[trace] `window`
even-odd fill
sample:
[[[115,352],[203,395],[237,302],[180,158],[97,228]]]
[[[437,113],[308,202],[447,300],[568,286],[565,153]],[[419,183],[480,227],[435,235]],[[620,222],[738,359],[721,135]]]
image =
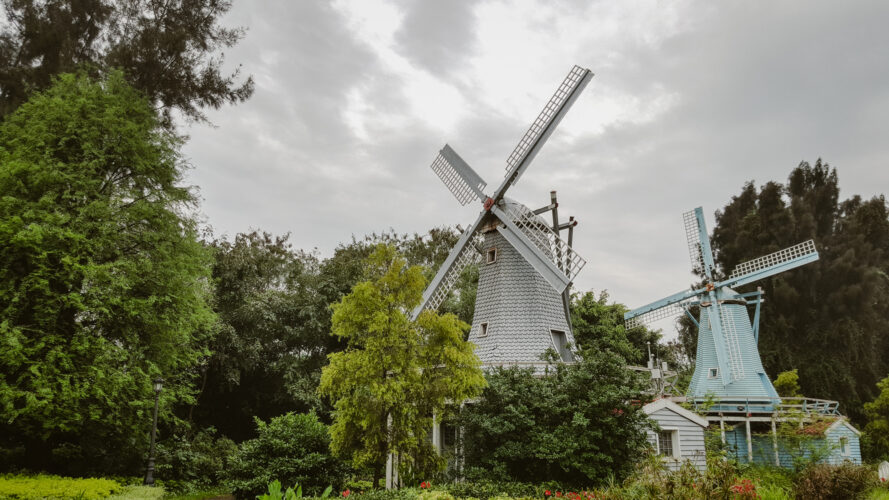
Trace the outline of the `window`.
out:
[[[708,371],[708,376],[710,379],[714,379],[718,377],[718,368],[710,368]]]
[[[844,457],[851,457],[851,447],[849,442],[849,438],[844,436],[845,437],[840,437],[839,441],[841,452]]]
[[[480,326],[480,331],[479,336],[482,337],[486,337],[488,333],[488,323],[481,323]]]
[[[572,353],[568,347],[568,340],[565,331],[555,330],[551,330],[551,333],[554,347],[563,362],[573,362],[574,358]]]
[[[662,430],[657,434],[658,455],[670,458],[680,458],[679,439],[679,431],[675,429],[671,430]]]
[[[496,246],[491,248],[486,251],[486,263],[489,264],[496,262],[497,252]]]

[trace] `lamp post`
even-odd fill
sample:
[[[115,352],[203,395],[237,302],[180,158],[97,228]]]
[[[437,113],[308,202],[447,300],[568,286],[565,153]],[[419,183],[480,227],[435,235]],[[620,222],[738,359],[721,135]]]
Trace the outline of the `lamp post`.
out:
[[[154,473],[155,449],[155,440],[157,425],[157,420],[159,399],[159,395],[162,389],[164,380],[161,378],[156,378],[154,381],[155,401],[152,431],[150,441],[150,449],[146,475],[143,484],[149,486],[153,486],[154,482],[153,473]]]

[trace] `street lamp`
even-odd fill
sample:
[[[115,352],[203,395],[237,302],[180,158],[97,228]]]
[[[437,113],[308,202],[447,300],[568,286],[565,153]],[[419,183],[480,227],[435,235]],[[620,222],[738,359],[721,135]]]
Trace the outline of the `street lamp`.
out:
[[[164,380],[161,378],[156,378],[154,381],[155,401],[153,423],[150,441],[150,450],[146,475],[143,484],[149,486],[153,486],[154,482],[153,473],[154,473],[155,449],[155,440],[157,425],[158,406],[159,400],[159,395],[163,387]]]

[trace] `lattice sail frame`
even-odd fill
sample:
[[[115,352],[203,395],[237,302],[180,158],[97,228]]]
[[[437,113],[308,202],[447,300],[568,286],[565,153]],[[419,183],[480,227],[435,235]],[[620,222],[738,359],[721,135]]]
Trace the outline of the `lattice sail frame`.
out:
[[[662,307],[658,308],[625,320],[625,327],[629,329],[641,326],[646,326],[663,319],[684,313],[688,304],[687,302],[678,302]]]
[[[524,235],[528,237],[534,244],[539,249],[571,280],[578,274],[587,262],[553,231],[551,227],[542,222],[530,209],[522,205],[509,203],[502,208],[508,214]],[[556,260],[555,255],[566,256],[562,259]]]
[[[507,160],[506,171],[507,177],[520,165],[552,121],[560,108],[568,99],[583,77],[587,70],[579,66],[575,65],[561,84],[522,138]]]
[[[482,238],[477,232],[468,243],[464,247],[433,293],[425,305],[424,309],[437,310],[440,305],[447,297],[449,293],[459,279],[464,269],[470,265],[480,262],[482,255],[479,253],[478,248]]]
[[[729,279],[733,279],[801,258],[811,254],[817,253],[814,241],[810,240],[803,242],[756,259],[739,264],[732,272]]]
[[[477,192],[483,191],[487,183],[479,179],[476,180],[477,184],[473,186],[455,165],[448,161],[442,153],[439,153],[432,164],[431,168],[451,192],[461,205],[464,206],[473,201],[478,200]]]
[[[689,255],[693,272],[698,273],[703,272],[705,269],[697,217],[694,210],[682,214],[683,221],[688,244]]]
[[[733,380],[739,380],[744,378],[745,372],[740,345],[734,319],[727,317],[726,311],[716,304],[719,309],[720,323],[722,327],[722,333],[726,346],[728,358],[728,363],[731,369],[731,376]]]

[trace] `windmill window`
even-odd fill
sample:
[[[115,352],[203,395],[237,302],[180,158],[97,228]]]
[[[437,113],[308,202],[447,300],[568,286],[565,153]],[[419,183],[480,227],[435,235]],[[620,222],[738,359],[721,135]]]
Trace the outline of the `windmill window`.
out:
[[[486,337],[488,333],[488,323],[481,323],[480,326],[480,331],[479,336],[482,337]]]
[[[714,379],[718,377],[718,368],[710,368],[708,371],[708,376],[710,379]]]
[[[488,249],[486,253],[486,263],[489,264],[496,262],[497,255],[497,251],[496,247],[491,247],[493,248]]]
[[[568,339],[565,331],[555,330],[551,330],[553,344],[560,357],[563,362],[573,362],[574,360],[573,355],[568,347]]]

